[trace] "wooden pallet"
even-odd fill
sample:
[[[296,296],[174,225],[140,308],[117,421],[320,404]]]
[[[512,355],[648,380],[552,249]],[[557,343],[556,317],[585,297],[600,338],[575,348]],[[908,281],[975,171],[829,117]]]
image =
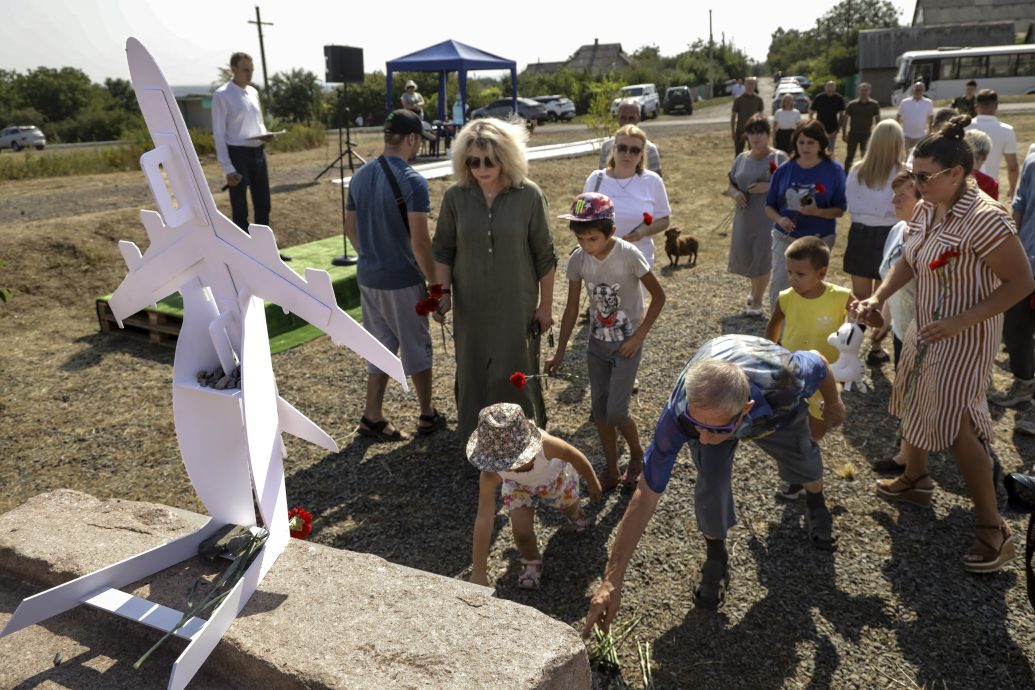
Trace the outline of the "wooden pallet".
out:
[[[160,312],[149,309],[145,309],[123,320],[124,331],[129,333],[147,337],[151,343],[174,347],[182,324],[181,317]],[[117,322],[107,301],[99,298],[96,302],[97,314],[101,332],[119,331]]]

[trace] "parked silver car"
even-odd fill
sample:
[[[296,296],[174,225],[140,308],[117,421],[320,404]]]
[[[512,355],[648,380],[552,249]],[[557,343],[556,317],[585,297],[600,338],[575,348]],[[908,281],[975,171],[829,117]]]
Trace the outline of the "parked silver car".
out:
[[[27,147],[34,147],[38,150],[43,150],[46,144],[46,140],[45,136],[39,128],[34,126],[12,126],[0,130],[0,149],[7,148],[17,151]]]
[[[774,113],[781,108],[782,100],[784,95],[791,95],[794,99],[794,107],[803,114],[809,113],[810,100],[803,89],[794,81],[787,82],[783,81],[775,87],[774,98],[772,102],[772,109]]]

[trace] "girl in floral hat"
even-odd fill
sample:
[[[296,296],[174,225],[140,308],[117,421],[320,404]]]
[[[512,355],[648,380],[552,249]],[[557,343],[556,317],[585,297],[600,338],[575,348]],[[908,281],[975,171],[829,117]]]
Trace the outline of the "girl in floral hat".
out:
[[[533,421],[527,419],[521,407],[512,403],[499,403],[481,409],[477,427],[469,439],[466,450],[470,462],[481,471],[478,512],[474,530],[472,552],[473,567],[471,582],[487,586],[487,562],[496,511],[496,490],[502,485],[503,502],[510,515],[515,544],[522,555],[517,587],[538,590],[543,570],[543,560],[538,548],[534,525],[535,508],[539,502],[545,502],[557,508],[575,527],[576,532],[584,533],[590,522],[581,509],[578,485],[579,475],[586,481],[590,500],[597,501],[602,497],[601,487],[588,458],[570,444],[538,428]]]

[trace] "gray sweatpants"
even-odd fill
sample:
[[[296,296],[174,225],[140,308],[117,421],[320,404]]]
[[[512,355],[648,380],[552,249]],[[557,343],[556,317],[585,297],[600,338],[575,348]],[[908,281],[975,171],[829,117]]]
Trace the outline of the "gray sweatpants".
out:
[[[695,512],[698,529],[710,538],[725,539],[727,531],[737,523],[732,488],[732,466],[739,439],[732,438],[716,445],[701,444],[697,439],[690,439],[688,443],[697,473],[695,485]],[[751,439],[756,445],[776,460],[779,477],[786,482],[794,484],[805,484],[822,478],[823,471],[820,447],[812,440],[809,427],[807,406],[803,403],[793,421],[788,425],[767,435]]]

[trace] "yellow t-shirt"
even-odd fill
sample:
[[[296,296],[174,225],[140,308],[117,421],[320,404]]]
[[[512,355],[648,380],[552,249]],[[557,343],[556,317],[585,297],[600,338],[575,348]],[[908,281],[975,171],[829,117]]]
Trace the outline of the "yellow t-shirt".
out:
[[[827,342],[827,337],[838,329],[845,320],[847,303],[851,294],[849,289],[827,283],[825,291],[819,297],[810,299],[802,297],[791,288],[781,291],[778,300],[779,306],[785,317],[781,342],[782,346],[790,351],[803,350],[818,350],[831,364],[837,360],[839,352]],[[821,396],[817,393],[809,400],[810,414],[818,419],[822,419],[820,401]]]

